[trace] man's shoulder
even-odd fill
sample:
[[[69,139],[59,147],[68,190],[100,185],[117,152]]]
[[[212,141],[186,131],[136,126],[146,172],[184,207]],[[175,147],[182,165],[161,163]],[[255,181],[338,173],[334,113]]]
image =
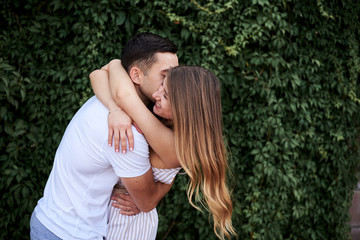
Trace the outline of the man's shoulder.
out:
[[[80,108],[77,112],[74,117],[76,118],[80,118],[80,121],[90,121],[94,123],[90,126],[94,127],[98,127],[96,125],[100,123],[95,124],[98,121],[106,123],[104,121],[107,117],[108,110],[106,108],[96,97],[97,96],[92,96],[94,97],[89,98]]]
[[[151,167],[149,159],[149,146],[145,138],[142,134],[138,132],[134,126],[132,126],[132,129],[134,137],[134,148],[131,152],[128,148],[125,154],[120,153],[116,153],[113,147],[109,146],[104,146],[105,152],[105,156],[107,157],[115,172],[119,177],[128,177],[126,178],[136,177],[140,176],[147,172]]]
[[[98,98],[95,95],[90,98],[83,104],[81,108],[96,108],[104,110],[102,111],[107,111],[106,107],[102,104]]]

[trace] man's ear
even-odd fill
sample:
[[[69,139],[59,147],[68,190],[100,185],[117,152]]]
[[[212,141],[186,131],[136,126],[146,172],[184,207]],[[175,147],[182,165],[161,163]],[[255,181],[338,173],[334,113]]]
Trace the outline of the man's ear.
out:
[[[129,75],[132,81],[136,84],[140,84],[142,79],[143,75],[142,71],[137,67],[135,66],[131,68],[129,72]]]

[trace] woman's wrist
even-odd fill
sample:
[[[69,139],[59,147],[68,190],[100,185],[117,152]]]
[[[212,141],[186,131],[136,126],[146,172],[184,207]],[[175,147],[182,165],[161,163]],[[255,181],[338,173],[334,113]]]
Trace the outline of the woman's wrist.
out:
[[[121,111],[120,107],[119,109],[114,109],[116,110],[109,111],[108,115],[109,113],[109,115],[114,112]]]
[[[122,110],[111,98],[111,101],[109,101],[108,106],[109,114],[116,111],[120,111]]]

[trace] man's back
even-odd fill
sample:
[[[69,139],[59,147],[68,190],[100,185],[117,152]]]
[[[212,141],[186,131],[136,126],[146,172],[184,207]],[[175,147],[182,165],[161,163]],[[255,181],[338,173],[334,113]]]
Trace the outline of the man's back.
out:
[[[38,205],[35,210],[38,219],[51,231],[63,239],[100,239],[106,234],[107,208],[110,195],[114,185],[121,177],[135,177],[140,176],[149,170],[150,166],[148,158],[148,146],[145,138],[134,129],[134,138],[136,146],[133,152],[125,154],[115,153],[114,149],[108,146],[107,139],[108,128],[107,123],[107,109],[94,97],[85,103],[83,107],[78,111],[69,124],[65,132],[56,154],[53,169],[46,185],[43,198],[39,200]]]

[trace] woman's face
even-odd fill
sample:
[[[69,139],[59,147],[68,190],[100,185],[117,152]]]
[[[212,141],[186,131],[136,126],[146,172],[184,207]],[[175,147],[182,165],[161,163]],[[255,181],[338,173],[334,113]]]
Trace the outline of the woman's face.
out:
[[[155,100],[155,104],[153,108],[153,112],[157,115],[165,119],[173,119],[170,102],[168,95],[167,81],[167,77],[166,76],[163,82],[163,83],[157,91],[152,94],[154,95],[152,95]]]

